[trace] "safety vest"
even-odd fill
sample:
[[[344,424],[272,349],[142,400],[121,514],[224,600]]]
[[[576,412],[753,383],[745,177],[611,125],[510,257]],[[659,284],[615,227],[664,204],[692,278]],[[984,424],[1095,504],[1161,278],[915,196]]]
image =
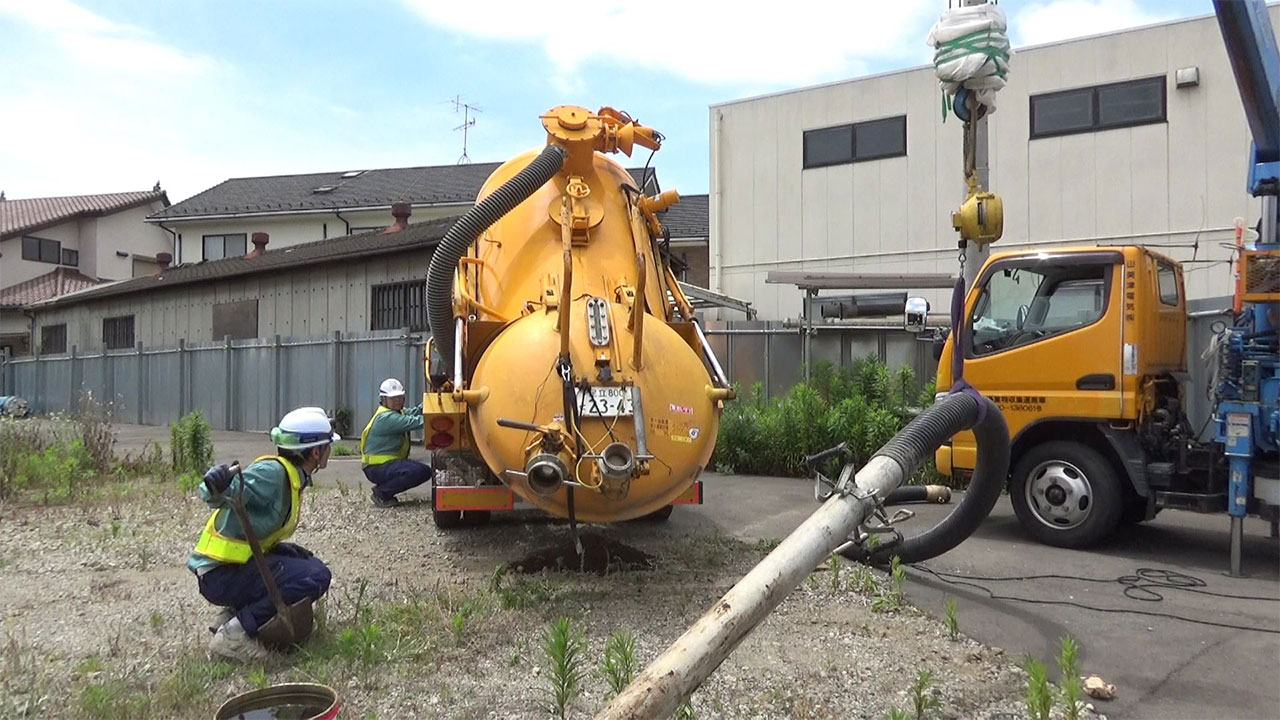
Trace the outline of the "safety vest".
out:
[[[252,559],[252,548],[245,539],[226,536],[217,531],[217,522],[221,514],[234,511],[229,508],[220,508],[212,513],[195,548],[196,553],[224,563],[246,563]],[[299,518],[300,494],[302,485],[300,473],[290,462],[278,456],[264,456],[256,459],[254,463],[266,460],[275,460],[283,466],[288,477],[290,502],[289,513],[283,526],[260,541],[261,550],[266,553],[278,543],[292,536],[297,526]]]
[[[362,465],[378,465],[395,460],[406,458],[409,452],[410,444],[408,433],[404,433],[398,453],[394,454],[364,454],[368,435],[376,419],[380,414],[393,411],[385,406],[380,405],[362,432],[359,447],[362,459]]]

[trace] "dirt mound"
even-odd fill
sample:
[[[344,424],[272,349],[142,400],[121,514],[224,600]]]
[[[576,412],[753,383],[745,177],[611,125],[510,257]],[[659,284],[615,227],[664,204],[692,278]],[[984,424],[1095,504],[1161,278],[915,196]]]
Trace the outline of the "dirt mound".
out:
[[[600,575],[627,570],[648,570],[655,566],[654,559],[651,555],[601,534],[593,533],[584,533],[580,535],[584,553],[580,557],[571,537],[567,536],[550,546],[534,551],[522,559],[509,563],[509,567],[516,572],[535,573],[544,570],[590,573]]]

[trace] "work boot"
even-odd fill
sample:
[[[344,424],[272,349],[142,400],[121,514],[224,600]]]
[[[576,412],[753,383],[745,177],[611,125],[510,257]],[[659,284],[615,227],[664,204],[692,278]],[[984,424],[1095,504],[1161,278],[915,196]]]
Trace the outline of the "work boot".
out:
[[[269,658],[271,653],[257,640],[248,635],[238,618],[233,618],[221,626],[210,641],[209,650],[211,654],[242,663],[261,662]]]
[[[395,496],[387,497],[381,497],[375,489],[371,494],[372,501],[375,506],[381,508],[389,508],[398,506],[401,502]]]
[[[213,618],[208,627],[210,633],[215,634],[218,630],[235,616],[235,612],[230,608],[224,607],[219,609],[217,615]]]

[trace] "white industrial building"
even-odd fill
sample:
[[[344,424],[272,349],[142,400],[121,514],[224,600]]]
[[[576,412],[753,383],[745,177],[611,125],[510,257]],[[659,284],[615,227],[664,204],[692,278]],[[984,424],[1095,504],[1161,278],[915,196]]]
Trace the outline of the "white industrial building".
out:
[[[1244,190],[1251,137],[1216,18],[1207,16],[1016,50],[1008,86],[999,92],[997,111],[988,116],[989,187],[1004,199],[1004,237],[993,249],[1132,243],[1150,245],[1183,262],[1189,299],[1231,295],[1230,243],[1234,241],[1234,218],[1243,218],[1251,229],[1259,218],[1259,203]],[[793,286],[765,283],[769,271],[849,271],[863,273],[957,273],[957,237],[949,216],[963,198],[961,124],[953,115],[943,122],[940,91],[932,66],[927,66],[711,106],[710,289],[752,302],[764,320],[800,316],[803,294]],[[1274,26],[1280,27],[1280,5],[1268,8]],[[940,290],[924,293],[937,302]]]

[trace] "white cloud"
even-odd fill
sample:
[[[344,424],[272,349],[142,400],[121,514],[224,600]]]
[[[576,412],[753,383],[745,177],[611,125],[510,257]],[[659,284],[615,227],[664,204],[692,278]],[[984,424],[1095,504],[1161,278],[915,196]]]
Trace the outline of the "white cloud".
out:
[[[928,55],[923,36],[941,6],[936,0],[896,0],[881,2],[820,1],[802,5],[775,3],[757,5],[660,0],[645,2],[609,0],[578,4],[561,11],[548,11],[547,6],[525,0],[493,0],[481,13],[471,4],[421,0],[403,0],[410,9],[429,24],[479,38],[539,44],[558,70],[557,83],[566,84],[575,71],[595,61],[655,69],[706,84],[749,84],[757,86],[791,86],[849,76],[849,71],[874,60],[921,61]]]
[[[1163,12],[1143,8],[1134,0],[1054,0],[1029,4],[1010,17],[1010,31],[1016,45],[1033,45],[1119,30],[1155,23],[1175,17],[1177,13]]]
[[[199,74],[217,67],[217,63],[209,57],[190,53],[151,39],[150,33],[132,26],[114,22],[66,0],[0,0],[0,15],[16,18],[47,37],[69,57],[81,63],[86,69],[134,72],[156,75],[184,75]]]

